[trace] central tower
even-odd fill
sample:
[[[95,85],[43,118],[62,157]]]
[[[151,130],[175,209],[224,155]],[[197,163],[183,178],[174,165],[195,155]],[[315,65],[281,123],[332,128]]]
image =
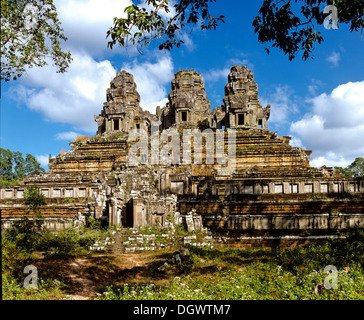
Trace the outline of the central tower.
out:
[[[210,112],[211,104],[207,96],[205,89],[205,85],[200,73],[193,70],[180,70],[175,75],[171,83],[171,90],[168,97],[168,103],[166,108],[162,110],[160,118],[161,119],[163,128],[168,128],[174,124],[178,126],[190,126],[203,125],[208,126],[210,118]]]
[[[243,127],[249,127],[267,129],[267,122],[270,115],[270,105],[263,109],[259,102],[258,91],[258,86],[254,79],[254,74],[245,66],[236,65],[232,67],[228,77],[228,82],[225,87],[225,96],[223,100],[225,105],[227,116],[226,120],[228,127],[232,128]]]

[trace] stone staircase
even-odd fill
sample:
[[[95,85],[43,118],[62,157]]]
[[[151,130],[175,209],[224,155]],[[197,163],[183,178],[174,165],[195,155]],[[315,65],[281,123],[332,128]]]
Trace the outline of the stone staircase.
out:
[[[113,235],[113,239],[114,243],[107,248],[107,252],[111,254],[120,254],[125,252],[125,247],[124,243],[128,237],[126,229],[120,229],[122,230],[117,230],[115,234]]]
[[[138,229],[119,229],[113,236],[113,243],[106,248],[105,247],[106,252],[117,255],[117,254],[130,253],[136,253],[146,251],[153,251],[160,250],[166,248],[171,248],[175,246],[176,239],[170,236],[167,231],[165,233],[151,234],[145,234],[139,233]]]

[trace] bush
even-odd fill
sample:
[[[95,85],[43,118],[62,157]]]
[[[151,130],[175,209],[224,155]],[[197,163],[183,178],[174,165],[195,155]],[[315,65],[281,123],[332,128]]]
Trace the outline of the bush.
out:
[[[24,202],[25,204],[31,206],[29,207],[35,211],[39,209],[39,207],[40,207],[46,204],[46,198],[39,188],[35,186],[30,186],[25,188],[24,195]]]
[[[44,229],[44,219],[35,219],[31,220],[26,217],[24,217],[19,220],[13,222],[12,226],[8,230],[4,232],[4,237],[18,250],[28,254],[30,254],[35,251],[45,251],[48,257],[74,257],[78,255],[86,254],[89,246],[93,245],[95,241],[99,240],[107,236],[111,236],[108,229],[103,229],[97,221],[92,222],[88,227],[77,229],[70,227],[57,233]]]
[[[357,230],[344,239],[335,239],[327,240],[323,243],[312,243],[304,247],[298,247],[291,249],[284,249],[277,251],[274,260],[277,264],[281,265],[285,270],[296,273],[304,273],[306,274],[319,269],[327,265],[334,265],[338,268],[345,268],[350,264],[364,266],[364,232],[361,230]]]
[[[45,220],[38,218],[31,220],[25,216],[18,220],[14,221],[11,227],[5,233],[6,238],[10,241],[14,243],[19,249],[24,251],[30,253],[37,250],[38,245],[44,231],[43,226]]]
[[[42,237],[39,244],[39,249],[47,252],[47,256],[52,257],[62,258],[69,257],[75,257],[84,254],[88,254],[88,247],[92,245],[101,238],[105,237],[108,232],[106,231],[96,229],[84,228],[76,229],[72,227],[63,230],[59,233],[53,233],[49,232]]]

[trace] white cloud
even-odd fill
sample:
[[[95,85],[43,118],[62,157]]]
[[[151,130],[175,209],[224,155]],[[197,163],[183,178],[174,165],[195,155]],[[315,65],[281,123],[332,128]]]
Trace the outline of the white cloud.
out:
[[[54,67],[49,65],[42,68],[29,69],[26,75],[22,78],[20,87],[21,97],[30,109],[37,111],[44,115],[45,119],[49,121],[66,123],[74,125],[78,129],[90,132],[96,131],[96,125],[93,118],[94,115],[99,113],[106,98],[105,94],[111,79],[115,76],[116,71],[108,60],[98,62],[88,56],[73,54],[73,61],[70,66],[68,72],[62,74],[56,73]]]
[[[334,89],[330,95],[324,93],[312,99],[314,113],[321,116],[325,120],[324,123],[325,128],[350,128],[364,123],[364,81],[360,82],[351,82],[341,85]]]
[[[148,61],[141,63],[137,60],[135,60],[131,63],[126,63],[122,66],[125,70],[133,74],[141,100],[140,104],[143,109],[155,114],[155,109],[158,105],[162,107],[166,104],[168,94],[166,86],[169,85],[173,78],[173,62],[169,54],[163,54],[158,51],[157,60],[154,62]]]
[[[291,90],[289,86],[286,85],[282,86],[277,86],[274,93],[264,97],[260,97],[260,102],[263,107],[266,107],[269,103],[271,106],[271,111],[269,121],[269,123],[282,124],[287,122],[290,115],[297,112],[297,104],[293,101],[295,100],[292,89]]]
[[[81,134],[71,131],[67,131],[69,132],[63,132],[56,134],[56,139],[58,140],[62,140],[71,141],[75,140],[76,137],[81,135]]]
[[[180,37],[183,42],[181,48],[186,47],[189,52],[193,51],[195,49],[195,45],[191,37],[185,32],[181,32],[181,36]]]
[[[230,68],[224,68],[222,69],[213,69],[209,71],[204,76],[205,83],[206,82],[216,82],[220,80],[221,79],[225,79],[227,83],[228,75],[230,72]]]
[[[206,82],[216,82],[222,79],[226,81],[227,82],[231,67],[235,65],[243,65],[247,66],[251,71],[254,67],[247,59],[231,58],[225,63],[226,67],[219,69],[211,69],[203,75]]]
[[[129,46],[126,52],[125,48],[114,46],[112,50],[107,49],[107,43],[112,38],[106,38],[107,31],[113,26],[114,17],[121,18],[126,18],[125,8],[133,4],[132,0],[73,0],[55,0],[60,22],[61,20],[65,35],[69,38],[65,45],[65,47],[73,52],[83,53],[87,53],[93,56],[100,56],[106,53],[112,55],[116,53],[127,54],[129,57],[138,54],[136,46]],[[184,42],[186,48],[191,51],[195,48],[194,44],[191,38],[182,30],[179,35]],[[176,14],[174,6],[175,1],[171,1],[168,6],[169,12],[160,11],[159,13],[166,19],[171,17]],[[142,1],[138,6],[149,10],[154,7]]]
[[[339,52],[337,52],[333,51],[330,56],[327,57],[326,60],[331,63],[333,67],[337,67],[339,64],[339,60],[340,62],[341,56]]]
[[[49,163],[49,155],[35,155],[36,160],[44,167],[47,168]]]
[[[333,152],[329,152],[324,156],[320,156],[312,159],[310,163],[312,167],[321,167],[325,165],[325,166],[330,167],[340,166],[341,167],[347,167],[350,163],[351,165],[352,161],[347,160],[342,156],[338,156],[334,153]]]
[[[324,93],[311,100],[312,106],[312,112],[305,115],[302,119],[291,124],[290,130],[296,142],[300,142],[302,147],[312,150],[312,165],[342,166],[346,166],[352,162],[355,158],[364,155],[364,145],[363,141],[364,133],[364,81],[360,82],[351,82],[341,85],[336,88],[328,95]]]
[[[321,87],[322,87],[323,84],[321,80],[316,79],[312,79],[311,82],[311,83],[308,87],[308,89],[309,93],[313,96],[317,95],[317,90]]]
[[[91,56],[102,53],[106,45],[105,35],[107,29],[111,26],[113,17],[122,15],[126,5],[130,5],[132,1],[122,0],[109,0],[105,1],[87,0],[77,1],[68,0],[56,2],[59,17],[69,39],[69,44],[72,49],[73,60],[67,72],[62,74],[56,73],[54,67],[50,64],[44,67],[29,69],[17,85],[17,99],[25,103],[29,108],[42,114],[47,121],[72,124],[76,130],[80,130],[94,134],[97,128],[94,119],[94,114],[99,114],[106,99],[106,90],[109,86],[111,79],[116,76],[116,71],[109,60],[98,61]],[[173,79],[173,61],[168,53],[162,55],[159,51],[147,61],[140,63],[140,57],[129,63],[124,63],[123,67],[133,74],[141,97],[141,107],[154,113],[157,105],[164,106],[168,95],[166,86]],[[66,139],[64,132],[55,137],[61,139]],[[69,133],[68,137],[75,136]]]
[[[125,7],[132,4],[132,0],[80,0],[76,1],[72,0],[56,0],[55,2],[64,33],[69,38],[65,45],[71,49],[72,53],[76,51],[80,53],[88,52],[90,54],[100,54],[107,51],[107,43],[106,34],[107,30],[113,26],[113,17],[126,17],[124,11]]]

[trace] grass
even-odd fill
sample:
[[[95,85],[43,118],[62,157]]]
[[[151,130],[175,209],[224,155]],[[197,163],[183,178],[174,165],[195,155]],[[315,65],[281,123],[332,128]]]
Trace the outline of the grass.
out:
[[[88,255],[86,274],[98,284],[97,300],[206,300],[261,300],[265,299],[284,300],[351,300],[364,299],[364,231],[356,231],[345,239],[328,240],[299,247],[283,249],[240,249],[224,247],[216,248],[205,248],[189,246],[190,255],[183,259],[182,264],[172,265],[164,271],[157,270],[166,261],[170,262],[172,255],[176,248],[165,250],[134,254],[104,255]],[[75,284],[62,277],[60,271],[68,259],[83,255],[82,250],[74,252],[72,248],[83,245],[95,230],[84,231],[76,233],[73,229],[64,232],[62,244],[69,244],[69,254],[54,255],[42,260],[36,257],[31,249],[27,251],[22,249],[16,241],[2,235],[2,251],[3,299],[67,299],[67,295],[76,290]],[[22,285],[24,276],[22,267],[29,264],[39,265],[39,287],[35,290],[26,290]],[[325,267],[329,265],[335,266],[337,274],[325,273]],[[334,284],[337,279],[337,289],[330,288],[330,284]],[[144,234],[157,230],[143,229]]]
[[[191,254],[188,260],[180,265],[173,266],[164,273],[164,278],[170,279],[167,284],[161,285],[156,270],[151,267],[149,275],[144,277],[145,283],[138,283],[132,282],[119,285],[106,285],[102,293],[98,293],[98,299],[115,300],[183,300],[187,299],[202,300],[242,300],[252,300],[272,299],[279,300],[292,299],[296,300],[327,299],[364,299],[364,276],[362,268],[362,259],[357,256],[350,257],[353,250],[345,257],[341,257],[347,245],[342,243],[340,248],[335,248],[336,242],[322,246],[317,244],[304,248],[281,250],[253,249],[245,250],[225,248],[213,249],[189,247]],[[324,272],[325,265],[336,263],[338,289],[326,289],[322,286],[320,294],[315,294],[315,286],[326,283],[327,288],[333,282],[328,274]],[[156,281],[152,282],[154,271]],[[325,252],[329,250],[331,253],[330,257]]]
[[[8,300],[47,299],[61,299],[66,297],[68,293],[73,290],[73,286],[72,282],[66,280],[59,271],[64,268],[64,264],[67,260],[84,255],[89,255],[87,248],[97,240],[103,239],[112,237],[111,230],[101,228],[96,222],[87,227],[76,229],[71,227],[59,232],[51,232],[43,228],[42,219],[30,220],[25,217],[14,223],[12,227],[8,230],[2,230],[1,235],[2,269],[2,298]],[[24,273],[24,267],[30,265],[35,265],[38,270],[39,280],[37,289],[27,289],[23,287],[24,279],[28,275]],[[43,252],[44,258],[39,258],[39,251]]]
[[[98,294],[98,299],[107,300],[180,300],[190,299],[199,300],[261,300],[265,299],[284,300],[338,300],[347,299],[351,300],[364,299],[364,275],[362,267],[364,262],[364,232],[358,232],[344,240],[329,240],[323,243],[311,244],[305,247],[272,250],[264,249],[251,249],[245,250],[229,248],[207,248],[189,247],[191,255],[180,265],[174,265],[162,273],[156,270],[161,263],[150,263],[139,282],[131,277],[129,282],[119,284],[115,281],[106,285]],[[326,273],[324,268],[330,264],[336,267],[337,271],[335,275]],[[333,282],[337,283],[337,289],[333,288]]]

